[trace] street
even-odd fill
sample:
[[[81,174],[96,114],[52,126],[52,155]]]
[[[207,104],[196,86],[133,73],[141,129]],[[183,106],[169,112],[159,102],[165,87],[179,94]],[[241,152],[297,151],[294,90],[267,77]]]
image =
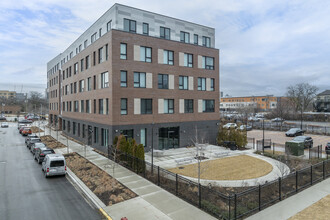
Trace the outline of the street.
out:
[[[0,128],[0,219],[10,220],[23,219],[27,220],[42,219],[66,220],[79,219],[102,219],[100,214],[88,204],[69,181],[66,177],[54,177],[46,179],[41,170],[41,165],[37,164],[24,142],[24,138],[18,132],[16,123],[10,123],[9,128]]]

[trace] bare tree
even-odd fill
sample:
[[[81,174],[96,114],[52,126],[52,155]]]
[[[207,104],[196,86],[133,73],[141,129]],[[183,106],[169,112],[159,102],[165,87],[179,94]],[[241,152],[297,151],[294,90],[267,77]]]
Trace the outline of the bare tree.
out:
[[[311,85],[308,83],[300,83],[298,84],[289,86],[287,89],[287,97],[294,107],[295,112],[299,112],[298,111],[302,112],[306,110],[311,105],[314,98],[318,89],[316,86]]]

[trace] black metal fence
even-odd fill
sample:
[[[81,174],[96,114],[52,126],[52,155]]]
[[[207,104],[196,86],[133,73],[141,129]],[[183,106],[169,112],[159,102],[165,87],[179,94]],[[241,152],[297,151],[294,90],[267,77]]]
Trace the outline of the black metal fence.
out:
[[[108,149],[108,158],[116,162],[150,181],[191,204],[219,219],[236,219],[249,216],[290,196],[316,183],[325,179],[330,176],[330,160],[325,160],[309,167],[279,178],[276,180],[254,187],[250,187],[246,190],[238,193],[227,195],[218,191],[214,188],[203,186],[186,178],[145,161],[117,150],[115,155],[113,150],[110,146]]]

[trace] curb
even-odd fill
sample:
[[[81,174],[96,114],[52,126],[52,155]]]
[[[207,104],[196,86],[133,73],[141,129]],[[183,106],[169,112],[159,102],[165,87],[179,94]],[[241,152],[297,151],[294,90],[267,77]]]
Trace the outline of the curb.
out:
[[[106,212],[103,208],[106,207],[104,203],[96,197],[96,195],[80,180],[67,166],[67,178],[68,178],[76,185],[77,185],[82,192],[88,199],[103,215],[107,220],[112,220],[112,219]]]

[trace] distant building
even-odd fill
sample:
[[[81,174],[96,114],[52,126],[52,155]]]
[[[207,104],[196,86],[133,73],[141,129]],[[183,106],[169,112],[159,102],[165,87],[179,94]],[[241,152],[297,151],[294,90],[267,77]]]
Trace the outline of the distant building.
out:
[[[15,91],[1,90],[0,91],[0,98],[4,98],[7,99],[16,97],[16,93]]]
[[[315,111],[320,112],[330,112],[330,90],[325,90],[325,91],[317,95],[314,103],[314,107]]]
[[[274,95],[267,95],[265,96],[257,96],[237,97],[229,97],[221,98],[220,105],[220,110],[225,111],[233,111],[240,108],[249,107],[254,108],[261,111],[268,111],[277,107],[277,102],[278,98],[273,96]]]

